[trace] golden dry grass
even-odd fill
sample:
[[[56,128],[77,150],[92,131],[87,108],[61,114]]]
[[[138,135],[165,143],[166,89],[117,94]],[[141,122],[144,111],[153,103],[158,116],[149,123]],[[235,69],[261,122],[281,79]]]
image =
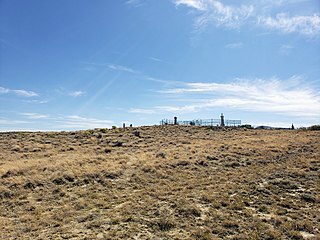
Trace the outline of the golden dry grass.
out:
[[[291,131],[228,129],[224,130],[192,126],[156,126],[130,129],[101,129],[73,132],[31,133],[0,133],[0,239],[319,239],[320,223],[319,201],[320,179],[320,134],[316,131]]]

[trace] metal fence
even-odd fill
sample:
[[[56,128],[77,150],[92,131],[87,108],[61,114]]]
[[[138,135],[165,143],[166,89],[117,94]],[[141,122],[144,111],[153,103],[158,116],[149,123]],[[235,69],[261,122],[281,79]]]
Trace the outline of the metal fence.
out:
[[[221,126],[221,120],[219,119],[195,119],[197,120],[192,120],[188,121],[184,120],[185,121],[177,121],[177,124],[180,125],[202,126]],[[241,120],[224,120],[224,125],[227,126],[240,126],[241,124]],[[164,119],[160,121],[160,125],[173,125],[174,123],[174,121],[169,119]]]

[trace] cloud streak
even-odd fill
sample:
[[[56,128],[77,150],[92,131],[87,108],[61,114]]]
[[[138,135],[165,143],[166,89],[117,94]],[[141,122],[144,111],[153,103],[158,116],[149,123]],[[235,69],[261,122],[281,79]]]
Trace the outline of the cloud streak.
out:
[[[92,118],[88,118],[76,115],[69,115],[71,116],[60,117],[54,121],[57,123],[57,128],[66,129],[83,129],[102,128],[109,128],[113,122],[109,120],[100,119]]]
[[[154,114],[156,113],[155,109],[148,109],[134,108],[130,108],[128,112],[130,113],[145,114]]]
[[[155,57],[148,57],[148,59],[156,62],[165,62],[163,60]]]
[[[196,0],[178,0],[174,1],[176,5],[177,6],[181,5],[185,5],[192,8],[196,9],[200,11],[205,11],[207,8],[206,4],[202,1]]]
[[[113,121],[109,120],[93,118],[88,118],[83,116],[73,115],[60,115],[56,116],[39,113],[28,112],[24,113],[17,113],[20,117],[16,116],[12,119],[4,118],[0,117],[0,131],[22,131],[28,129],[31,131],[45,131],[52,130],[56,131],[63,130],[78,130],[100,128],[110,128],[114,123]]]
[[[143,5],[142,4],[140,0],[127,0],[125,3],[125,4],[130,5],[135,7],[139,7]]]
[[[34,97],[39,96],[36,92],[24,90],[22,89],[10,89],[2,87],[0,87],[0,94],[7,94],[12,93],[19,96],[26,97]]]
[[[135,74],[139,72],[135,70],[127,67],[126,66],[118,65],[109,64],[108,67],[108,68],[116,71],[125,72],[131,73]]]
[[[320,118],[320,93],[310,87],[304,86],[301,83],[303,79],[301,76],[293,76],[289,79],[283,80],[274,77],[269,79],[252,79],[236,78],[232,83],[205,83],[199,82],[191,83],[187,83],[181,88],[172,88],[159,92],[169,95],[189,98],[191,102],[185,105],[157,106],[151,109],[145,109],[140,113],[151,113],[160,111],[182,113],[189,113],[198,112],[202,110],[214,108],[227,108],[237,110],[278,114],[289,116],[312,118]]]
[[[25,116],[29,119],[45,119],[49,117],[50,116],[42,114],[34,113],[21,113],[21,115]]]
[[[273,17],[263,17],[259,18],[258,23],[272,30],[277,30],[284,33],[300,33],[300,34],[312,36],[313,35],[319,35],[320,33],[320,16],[315,14],[311,16],[298,16],[290,17],[288,14],[284,13],[280,13]]]
[[[70,92],[69,95],[69,96],[76,97],[80,97],[85,95],[85,92],[81,91],[72,91],[74,92]]]
[[[227,5],[218,0],[173,0],[174,4],[177,6],[184,6],[194,10],[197,14],[195,21],[195,29],[198,31],[203,29],[212,24],[217,27],[221,27],[237,29],[246,24],[251,24],[252,26],[256,26],[278,31],[285,34],[292,33],[296,33],[307,36],[313,36],[320,35],[320,15],[316,13],[312,15],[302,15],[290,16],[286,13],[280,12],[273,16],[269,14],[279,6],[290,4],[288,1],[281,1],[276,4],[272,1],[264,1],[260,2],[256,1],[252,1],[251,4],[243,5]],[[303,1],[299,0],[300,1],[291,1],[291,3],[296,4]]]
[[[200,12],[200,16],[196,18],[195,25],[196,30],[201,30],[211,23],[215,24],[217,26],[221,26],[229,28],[238,28],[253,14],[254,8],[252,5],[242,5],[235,7],[230,5],[226,5],[219,1],[209,0],[210,1],[198,0],[178,0],[173,2],[175,2],[176,6],[183,5],[188,6],[186,7],[192,8]]]
[[[232,49],[238,49],[243,47],[243,43],[241,42],[237,42],[239,43],[232,43],[225,45],[225,48]]]

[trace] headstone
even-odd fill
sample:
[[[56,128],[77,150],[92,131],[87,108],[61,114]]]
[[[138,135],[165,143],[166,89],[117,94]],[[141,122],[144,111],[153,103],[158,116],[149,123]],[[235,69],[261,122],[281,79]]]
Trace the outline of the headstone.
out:
[[[220,126],[223,127],[225,126],[223,113],[221,113],[221,116],[220,119],[221,117]]]

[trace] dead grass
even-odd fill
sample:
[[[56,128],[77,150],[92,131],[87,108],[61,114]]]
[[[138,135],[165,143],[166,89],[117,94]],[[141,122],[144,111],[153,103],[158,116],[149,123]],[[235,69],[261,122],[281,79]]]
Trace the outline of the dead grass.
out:
[[[73,132],[31,133],[0,133],[0,239],[213,239],[319,239],[320,221],[319,204],[320,135],[314,131],[284,131],[229,129],[224,130],[201,127],[163,126],[120,129],[101,129]]]

